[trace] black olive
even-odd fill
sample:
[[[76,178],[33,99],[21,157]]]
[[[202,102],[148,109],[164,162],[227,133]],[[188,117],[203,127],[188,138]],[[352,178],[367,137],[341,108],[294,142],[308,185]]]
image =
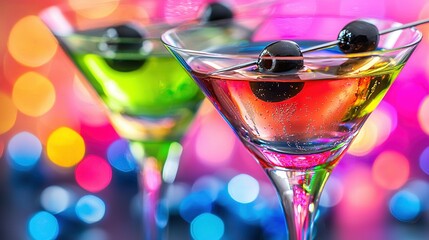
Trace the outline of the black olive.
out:
[[[260,54],[257,62],[258,68],[260,72],[273,72],[271,73],[285,72],[293,70],[298,70],[302,68],[304,64],[302,59],[294,60],[280,59],[276,59],[276,57],[302,57],[302,53],[298,45],[294,42],[285,40],[281,40],[270,44],[264,48],[264,49]]]
[[[217,2],[213,2],[208,4],[204,10],[203,14],[201,16],[200,21],[203,22],[209,22],[213,21],[222,20],[233,19],[234,15],[233,11],[227,6],[221,3]]]
[[[303,67],[303,60],[301,59],[296,60],[276,59],[278,57],[288,57],[303,56],[299,47],[295,42],[283,40],[272,43],[265,47],[263,51],[260,54],[257,63],[259,72],[276,73],[293,71],[297,71]],[[252,81],[250,84],[251,89],[255,96],[266,102],[279,102],[290,98],[298,94],[304,88],[304,82],[278,82],[256,81]]]
[[[271,82],[255,81],[251,81],[250,84],[251,89],[255,96],[262,100],[266,102],[279,102],[291,98],[295,96],[302,90],[304,86],[304,82]]]
[[[374,25],[365,21],[357,20],[351,22],[344,27],[340,32],[337,39],[339,40],[338,46],[342,52],[347,53],[357,53],[361,52],[372,51],[376,49],[378,45],[379,39],[379,33],[378,28]]]
[[[145,58],[135,59],[127,59],[127,57],[114,57],[117,55],[131,54],[136,54],[140,51],[143,46],[145,42],[145,37],[143,31],[132,25],[127,24],[125,25],[113,26],[106,29],[103,35],[102,40],[99,44],[99,50],[103,52],[111,52],[108,54],[112,55],[113,54],[112,58],[105,58],[106,62],[112,69],[123,72],[128,72],[136,70],[140,68],[145,62]]]

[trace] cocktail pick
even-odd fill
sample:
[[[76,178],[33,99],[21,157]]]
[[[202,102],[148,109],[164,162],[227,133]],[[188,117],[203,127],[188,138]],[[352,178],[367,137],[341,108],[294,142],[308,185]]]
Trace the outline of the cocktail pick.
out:
[[[420,20],[405,24],[394,27],[387,29],[382,30],[377,34],[381,35],[408,28],[417,26],[422,24],[429,23],[429,19],[423,19],[421,20]],[[252,66],[258,64],[258,61],[251,61],[253,62],[248,62],[240,64],[235,65],[230,67],[223,68],[212,72],[211,74],[216,74],[239,69]],[[339,44],[342,41],[339,39],[333,41],[313,46],[302,50],[301,52],[304,53],[323,49],[327,48],[332,47]]]

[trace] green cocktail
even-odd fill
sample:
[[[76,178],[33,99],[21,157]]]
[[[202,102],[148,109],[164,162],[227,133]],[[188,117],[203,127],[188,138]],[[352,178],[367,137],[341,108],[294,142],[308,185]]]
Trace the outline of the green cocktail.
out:
[[[158,49],[154,52],[142,52],[137,43],[154,45],[150,40],[130,39],[126,42],[114,42],[110,39],[105,39],[94,34],[123,29],[130,31],[137,31],[126,25],[113,27],[106,27],[104,31],[100,29],[74,33],[68,36],[57,36],[69,55],[108,108],[112,123],[122,137],[133,140],[152,142],[161,141],[176,141],[180,140],[193,118],[203,97],[198,87],[172,56],[166,53],[164,49]],[[80,40],[85,37],[96,37],[100,41],[89,45]],[[110,45],[100,51],[101,45]],[[119,46],[125,48],[118,51]]]
[[[121,4],[108,15],[97,18],[88,18],[81,15],[82,11],[98,11],[108,4],[91,4],[83,9],[72,9],[55,6],[43,11],[40,16],[56,37],[64,50],[86,79],[90,89],[94,90],[107,108],[108,116],[119,135],[130,141],[130,149],[140,167],[141,187],[143,202],[144,239],[164,239],[168,218],[168,213],[160,200],[163,196],[163,191],[166,185],[174,180],[182,150],[180,141],[193,119],[204,97],[198,87],[186,72],[161,43],[160,34],[172,26],[164,22],[148,19],[144,5],[135,4],[129,5]]]

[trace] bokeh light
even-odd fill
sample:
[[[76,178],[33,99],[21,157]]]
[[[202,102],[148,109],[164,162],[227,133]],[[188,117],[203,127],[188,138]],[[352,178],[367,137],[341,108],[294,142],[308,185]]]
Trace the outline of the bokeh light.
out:
[[[0,157],[3,157],[4,149],[4,142],[0,140]]]
[[[61,127],[52,132],[48,139],[46,147],[47,151],[47,155],[50,160],[55,164],[62,167],[71,167],[75,165],[80,161],[81,161],[85,153],[85,143],[82,137],[77,132],[72,129],[65,127]]]
[[[8,144],[7,149],[8,154],[11,163],[13,167],[19,170],[28,170],[35,166],[39,160],[41,156],[42,150],[42,145],[38,138],[32,134],[28,132],[20,132],[11,138]]]
[[[68,0],[68,3],[70,7],[74,10],[80,15],[86,18],[94,19],[106,17],[116,10],[119,4],[120,0],[113,0],[109,1],[103,0],[93,0],[89,1],[83,0]],[[90,8],[89,10],[89,7],[94,6],[94,5],[99,7],[95,8]],[[100,3],[104,3],[105,4],[100,4]]]
[[[340,178],[331,175],[325,186],[320,199],[319,205],[323,207],[332,207],[338,204],[342,200],[344,193],[344,186]]]
[[[416,195],[411,192],[405,190],[401,190],[392,197],[389,202],[389,208],[391,213],[394,217],[400,221],[408,222],[413,221],[417,218],[421,211],[421,204],[420,200]]]
[[[228,192],[234,200],[240,203],[244,203],[244,204],[252,202],[258,197],[259,191],[259,184],[256,179],[249,175],[245,174],[239,174],[231,179],[228,184]]]
[[[201,214],[209,212],[212,210],[212,204],[213,202],[209,194],[205,191],[200,191],[196,192],[193,192],[184,198],[181,202],[179,208],[179,212],[181,217],[188,222],[189,222],[193,221],[195,217]]]
[[[429,175],[429,147],[426,147],[422,152],[419,158],[419,164],[422,171],[428,175]]]
[[[98,192],[106,188],[110,184],[112,177],[112,170],[110,166],[106,160],[98,156],[94,155],[89,155],[84,158],[77,166],[75,170],[75,179],[79,186],[86,190],[90,192]]]
[[[202,126],[199,132],[196,137],[196,144],[195,149],[198,159],[206,165],[211,167],[224,165],[228,163],[235,147],[236,146],[235,141],[236,138],[233,136],[231,131],[226,124],[220,124],[222,120],[219,116],[215,115],[210,115],[210,117],[205,118],[203,122]],[[219,141],[220,138],[223,141]],[[223,151],[219,151],[220,148]]]
[[[42,191],[40,199],[42,207],[53,214],[57,214],[62,212],[66,210],[71,205],[72,201],[72,195],[69,191],[62,187],[54,185],[55,186],[50,186],[46,188]]]
[[[340,14],[344,16],[360,16],[365,15],[366,17],[370,17],[383,18],[385,14],[385,8],[386,8],[384,0],[378,1],[370,1],[372,2],[366,1],[344,0],[343,0],[339,2],[340,4]]]
[[[10,130],[14,125],[16,121],[17,115],[17,109],[14,104],[12,100],[4,93],[0,92],[0,121],[0,134],[2,134]]]
[[[31,238],[35,240],[51,240],[56,239],[59,233],[59,224],[57,219],[51,214],[45,211],[40,211],[32,216],[29,221],[28,226],[28,231]]]
[[[348,153],[352,155],[359,156],[363,156],[371,152],[376,145],[376,143],[378,131],[376,124],[368,119],[368,120],[365,124],[361,129],[359,133],[354,140],[349,148]]]
[[[136,163],[134,158],[130,151],[128,141],[124,139],[119,139],[115,141],[108,147],[107,154],[107,158],[110,164],[116,169],[123,172],[130,172],[135,170],[136,168]]]
[[[195,218],[191,223],[191,234],[194,240],[218,240],[222,238],[224,234],[224,228],[225,230],[224,222],[217,216],[213,214],[209,213],[203,213]]]
[[[76,214],[79,219],[86,223],[91,224],[98,222],[105,216],[106,208],[104,201],[98,197],[93,195],[85,195],[78,200],[76,204],[75,209]]]
[[[99,102],[95,101],[99,97],[94,94],[91,94],[88,89],[89,87],[82,82],[87,80],[81,80],[79,77],[75,76],[73,81],[73,85],[75,100],[73,102],[80,116],[81,121],[90,126],[99,126],[104,125],[109,123],[108,119],[106,115],[105,109]]]
[[[408,179],[410,171],[410,165],[408,159],[402,154],[398,152],[394,151],[384,151],[375,159],[372,170],[372,175],[375,182],[380,186],[386,189],[392,190],[397,189],[401,187],[405,184]]]
[[[420,126],[424,132],[428,135],[429,135],[429,96],[426,96],[421,103],[419,107],[418,114],[418,118]]]
[[[77,240],[108,240],[112,238],[109,238],[109,234],[104,230],[100,228],[92,228],[85,231],[81,234],[80,235]]]
[[[56,52],[58,44],[54,37],[42,21],[36,16],[31,15],[24,17],[15,23],[9,35],[7,45],[10,53],[16,61],[29,67],[38,67],[50,61]]]
[[[51,109],[55,102],[56,96],[55,89],[51,82],[45,77],[38,73],[34,72],[28,72],[20,76],[15,83],[13,88],[12,97],[13,101],[18,109],[23,113],[27,115],[36,117],[44,114]]]

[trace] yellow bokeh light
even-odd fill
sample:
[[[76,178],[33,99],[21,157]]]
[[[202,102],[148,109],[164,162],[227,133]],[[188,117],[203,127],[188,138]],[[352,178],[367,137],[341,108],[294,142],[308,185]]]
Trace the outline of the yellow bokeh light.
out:
[[[429,135],[429,96],[426,96],[423,100],[419,107],[418,114],[418,119],[421,127],[424,132]]]
[[[11,99],[5,94],[1,92],[0,93],[0,134],[2,134],[10,130],[14,125],[16,121],[17,115],[17,110]]]
[[[89,1],[85,0],[68,0],[69,6],[74,10],[80,15],[87,18],[93,19],[102,18],[107,16],[113,13],[117,8],[119,4],[120,0],[93,0]]]
[[[16,22],[11,31],[7,42],[8,50],[14,59],[18,62],[29,67],[38,67],[50,61],[56,52],[58,45],[56,40],[49,30],[38,17],[30,15],[23,18]]]
[[[18,78],[13,87],[12,98],[14,103],[18,109],[23,113],[27,115],[36,117],[40,116],[44,114],[51,109],[55,102],[56,96],[54,87],[50,81],[45,77],[35,72],[27,72]]]
[[[376,124],[368,119],[368,120],[365,124],[361,129],[360,132],[355,139],[351,145],[348,151],[349,154],[357,156],[363,156],[367,154],[373,150],[377,143],[378,129]]]
[[[85,154],[85,143],[81,135],[72,129],[66,127],[62,127],[55,130],[49,137],[46,144],[47,154],[48,158],[55,164],[62,167],[70,167],[74,166],[82,160]]]

